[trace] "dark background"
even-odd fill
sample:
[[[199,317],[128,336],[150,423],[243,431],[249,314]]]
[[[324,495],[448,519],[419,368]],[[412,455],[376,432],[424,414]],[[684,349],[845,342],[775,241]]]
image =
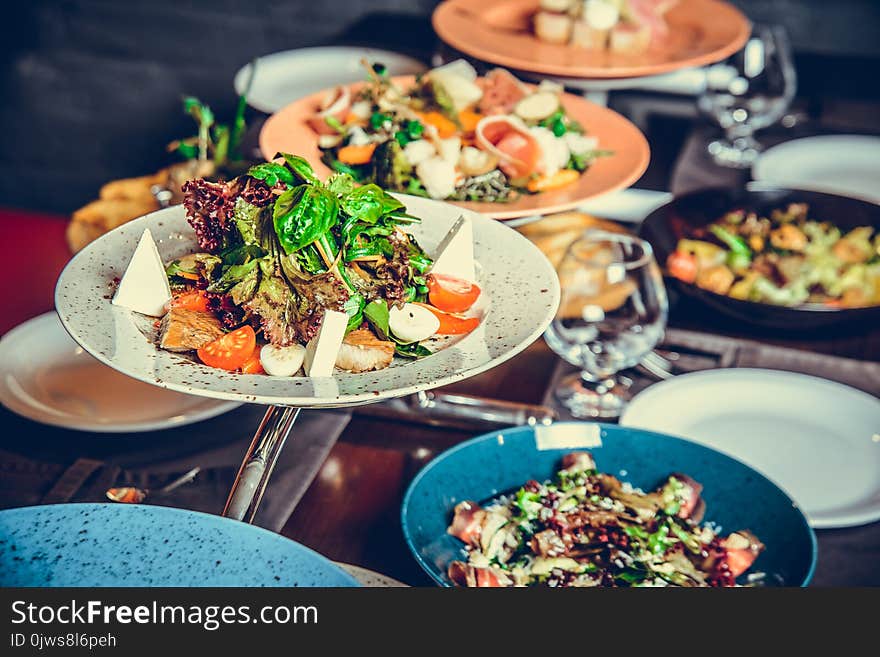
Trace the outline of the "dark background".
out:
[[[0,89],[0,205],[68,213],[96,196],[99,186],[112,178],[148,174],[169,161],[163,146],[171,140],[192,133],[192,121],[180,112],[180,96],[192,93],[210,104],[221,119],[229,118],[235,102],[232,80],[235,71],[254,57],[285,49],[326,44],[370,44],[403,51],[427,60],[437,44],[429,22],[436,0],[262,0],[255,2],[228,0],[33,0],[28,2],[4,3],[0,41],[3,52]],[[778,22],[790,29],[796,52],[802,105],[812,114],[822,114],[823,104],[844,99],[869,102],[880,99],[876,75],[880,64],[880,3],[876,0],[734,0],[753,20]],[[682,125],[660,121],[647,127],[652,146],[659,140],[681,139]],[[665,188],[667,161],[656,161],[643,186]]]

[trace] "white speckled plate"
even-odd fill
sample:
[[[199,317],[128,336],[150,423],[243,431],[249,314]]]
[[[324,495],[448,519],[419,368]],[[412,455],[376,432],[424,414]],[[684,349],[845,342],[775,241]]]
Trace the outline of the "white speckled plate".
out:
[[[323,378],[298,377],[286,378],[230,373],[200,365],[183,356],[160,350],[142,334],[146,319],[110,303],[110,281],[122,275],[144,229],[149,227],[166,262],[197,249],[194,236],[179,205],[135,219],[98,239],[75,256],[61,274],[55,292],[56,309],[68,333],[97,359],[133,378],[173,390],[208,397],[256,403],[308,407],[338,407],[364,404],[445,385],[484,372],[519,353],[542,334],[554,315],[559,302],[559,284],[552,266],[534,245],[511,228],[452,205],[411,196],[399,196],[410,212],[424,220],[409,230],[430,254],[462,212],[469,214],[474,221],[475,255],[482,268],[481,285],[487,303],[480,326],[471,334],[427,358],[417,361],[398,359],[386,370],[359,374],[337,372],[336,376]]]
[[[146,432],[181,426],[214,417],[239,406],[238,402],[214,400],[161,389],[127,377],[95,360],[70,338],[62,326],[56,313],[52,311],[32,319],[14,328],[0,339],[0,402],[11,411],[38,422],[78,430],[108,433]]]

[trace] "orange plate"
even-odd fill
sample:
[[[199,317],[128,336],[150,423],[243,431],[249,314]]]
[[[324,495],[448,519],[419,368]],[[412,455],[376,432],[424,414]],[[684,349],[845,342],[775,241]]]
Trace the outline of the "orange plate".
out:
[[[532,17],[540,7],[538,0],[448,0],[437,7],[433,15],[433,26],[443,41],[466,54],[501,66],[544,74],[582,78],[625,78],[658,75],[684,68],[700,66],[720,61],[743,47],[750,32],[750,22],[739,10],[718,0],[681,0],[665,15],[669,28],[668,36],[641,55],[625,56],[571,46],[545,43],[536,38],[532,29]]]
[[[535,194],[523,194],[515,200],[507,203],[470,202],[451,201],[455,204],[497,219],[509,219],[568,210],[600,195],[628,187],[640,177],[647,167],[650,153],[646,139],[634,125],[617,113],[570,94],[563,94],[562,102],[568,115],[583,126],[588,133],[599,137],[599,148],[614,151],[614,155],[600,158],[574,183],[562,189]],[[305,121],[317,112],[321,99],[326,92],[319,92],[296,101],[273,115],[265,123],[258,138],[263,157],[270,161],[278,152],[290,152],[303,156],[311,163],[319,177],[330,175],[330,170],[320,160],[321,152],[318,146],[318,137]],[[414,83],[414,76],[393,77],[395,83],[406,89]]]

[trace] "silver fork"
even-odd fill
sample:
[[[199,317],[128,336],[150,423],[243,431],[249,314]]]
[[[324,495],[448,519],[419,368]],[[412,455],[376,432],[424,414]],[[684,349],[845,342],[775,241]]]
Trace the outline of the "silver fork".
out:
[[[661,355],[656,351],[651,351],[643,358],[638,367],[639,367],[651,375],[659,379],[664,380],[674,377],[676,373],[672,370],[674,366],[672,361],[677,360],[678,354],[670,352],[668,357]]]

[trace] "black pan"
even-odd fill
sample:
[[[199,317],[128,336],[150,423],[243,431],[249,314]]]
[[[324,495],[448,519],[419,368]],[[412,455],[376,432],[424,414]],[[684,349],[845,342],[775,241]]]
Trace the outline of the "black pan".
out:
[[[692,229],[712,223],[728,211],[743,208],[767,217],[772,209],[783,207],[791,202],[807,202],[810,206],[810,218],[832,222],[845,232],[858,226],[870,225],[880,231],[880,205],[852,198],[817,192],[760,187],[753,184],[747,188],[710,188],[688,193],[678,197],[651,213],[642,224],[638,234],[652,244],[658,262],[663,267],[669,254],[675,250],[679,239],[688,235]],[[742,322],[763,327],[791,330],[808,330],[861,322],[866,327],[880,322],[880,306],[864,308],[788,307],[756,302],[738,300],[704,290],[694,285],[670,278],[682,293],[698,299],[717,310]]]

